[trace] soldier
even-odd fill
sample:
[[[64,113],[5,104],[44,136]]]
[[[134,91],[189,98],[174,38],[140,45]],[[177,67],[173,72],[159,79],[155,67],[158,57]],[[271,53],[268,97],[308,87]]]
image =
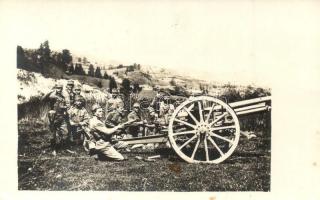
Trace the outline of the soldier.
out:
[[[114,110],[119,103],[122,107],[124,106],[124,102],[123,101],[120,97],[118,92],[117,89],[112,89],[112,94],[111,98],[107,100],[106,105],[106,112],[109,112]]]
[[[88,112],[85,108],[84,106],[85,102],[85,100],[81,95],[75,97],[74,104],[68,111],[69,118],[70,122],[70,125],[71,137],[73,137],[73,141],[78,145],[82,143],[84,139],[84,138],[88,132],[88,128],[90,116]]]
[[[116,104],[118,105],[115,105],[115,110],[114,110],[110,112],[106,115],[106,122],[105,120],[106,125],[108,128],[112,128],[125,121],[124,107],[120,104]]]
[[[148,109],[149,114],[147,122],[147,124],[145,124],[146,128],[146,134],[145,134],[146,136],[151,135],[153,135],[159,132],[159,124],[160,126],[158,116],[155,111],[154,108],[150,107]]]
[[[124,142],[117,142],[116,144],[112,145],[111,140],[112,135],[116,133],[116,131],[124,127],[123,126],[122,124],[116,126],[112,128],[107,128],[103,122],[102,123],[103,114],[104,116],[103,110],[99,105],[95,104],[92,108],[93,117],[89,120],[89,124],[90,134],[92,137],[91,144],[91,153],[93,148],[94,150],[100,160],[114,160],[118,161],[125,160],[124,156],[119,153],[116,149],[126,148],[127,144]],[[93,147],[92,144],[93,144],[95,145]]]
[[[75,93],[74,95],[73,89],[74,85],[74,81],[72,80],[68,80],[66,87],[66,89],[63,93],[63,95],[65,98],[66,103],[68,108],[69,108],[73,105],[74,101]]]
[[[60,149],[63,146],[68,142],[69,138],[68,131],[67,112],[67,108],[65,99],[63,95],[62,94],[62,90],[63,86],[61,84],[57,84],[55,87],[55,91],[50,93],[46,98],[48,98],[50,102],[50,109],[48,117],[49,117],[50,130],[52,131],[53,137],[51,144],[52,144],[54,150],[53,151],[53,155],[56,155],[56,150]]]
[[[115,104],[115,110],[112,111],[107,114],[106,117],[105,123],[106,127],[111,128],[112,128],[120,124],[120,123],[124,123],[126,120],[125,114],[124,112],[124,108],[121,104],[117,104],[116,106]],[[125,131],[119,129],[117,132],[122,134],[122,136],[118,135],[115,135],[116,138],[120,138],[125,136]]]
[[[130,126],[129,125],[129,130],[128,130],[130,134],[134,137],[141,136],[143,131],[143,125],[147,122],[143,120],[142,121],[140,114],[140,104],[138,103],[134,103],[133,107],[133,111],[128,114],[128,120],[132,121],[136,121]]]
[[[157,113],[159,113],[161,109],[161,104],[165,103],[163,102],[164,100],[164,96],[167,95],[163,89],[155,88],[154,90],[157,92],[155,97],[153,99],[150,105],[150,106],[154,108]]]
[[[74,92],[74,97],[76,100],[77,96],[78,96],[82,97],[84,101],[84,105],[83,105],[85,108],[86,103],[84,98],[81,94],[81,85],[76,85],[73,90]]]

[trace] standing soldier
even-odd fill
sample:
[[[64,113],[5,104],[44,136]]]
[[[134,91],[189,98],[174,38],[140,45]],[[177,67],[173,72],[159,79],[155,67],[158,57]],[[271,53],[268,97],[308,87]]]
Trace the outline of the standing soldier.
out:
[[[116,133],[117,131],[118,130],[123,128],[122,124],[116,126],[112,128],[107,128],[103,122],[102,120],[103,116],[104,115],[103,110],[99,105],[95,104],[92,108],[93,117],[89,120],[89,124],[90,134],[92,136],[91,145],[91,153],[93,149],[94,149],[97,154],[99,159],[103,160],[107,159],[121,161],[126,159],[115,149],[127,148],[127,144],[124,142],[117,142],[116,144],[112,145],[111,141],[112,135]]]
[[[67,82],[66,89],[63,93],[63,95],[65,98],[66,103],[68,108],[69,108],[73,105],[74,101],[74,99],[75,95],[73,91],[74,85],[74,81],[72,80],[68,80]]]
[[[167,96],[169,96],[169,94],[162,89],[156,88],[155,87],[156,94],[151,103],[150,106],[154,108],[157,113],[160,114],[161,110],[162,105],[163,107],[164,101],[166,99],[163,99]]]
[[[74,99],[76,99],[78,97],[83,98],[84,102],[84,106],[83,104],[84,108],[86,104],[84,97],[81,95],[81,85],[75,85],[74,90]]]
[[[117,89],[112,89],[112,94],[111,98],[107,100],[106,105],[106,112],[108,112],[112,111],[116,109],[117,105],[121,105],[122,107],[124,106],[124,102],[123,101],[120,97],[118,92]]]
[[[67,110],[66,102],[64,96],[62,95],[62,91],[63,87],[60,83],[55,86],[55,92],[51,92],[46,98],[49,98],[50,104],[50,109],[48,117],[49,117],[50,130],[51,130],[53,135],[52,144],[54,150],[53,151],[53,155],[56,155],[56,150],[60,149],[63,146],[68,142],[69,137],[68,133]]]
[[[74,103],[74,99],[75,95],[73,90],[74,86],[74,82],[73,80],[69,80],[67,81],[66,90],[63,91],[63,96],[64,96],[67,108],[68,110]],[[67,118],[66,122],[67,121],[68,137],[69,138],[71,143],[75,142],[73,140],[73,139],[71,131],[70,118],[69,120],[68,112],[66,118]]]
[[[85,100],[82,96],[76,96],[74,101],[74,105],[68,110],[68,112],[70,123],[71,133],[71,137],[73,137],[73,141],[78,145],[82,143],[83,143],[84,137],[86,137],[88,133],[88,129],[89,121],[90,117],[88,111],[84,108]]]

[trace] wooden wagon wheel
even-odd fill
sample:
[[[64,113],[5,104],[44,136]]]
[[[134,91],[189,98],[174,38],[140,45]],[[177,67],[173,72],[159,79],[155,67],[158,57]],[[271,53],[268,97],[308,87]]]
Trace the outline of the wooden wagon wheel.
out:
[[[170,120],[168,130],[168,137],[173,148],[178,155],[184,160],[190,163],[220,163],[229,157],[235,149],[238,143],[240,135],[240,128],[238,119],[232,108],[222,101],[212,97],[206,96],[201,96],[197,97],[194,97],[187,100],[177,107]]]

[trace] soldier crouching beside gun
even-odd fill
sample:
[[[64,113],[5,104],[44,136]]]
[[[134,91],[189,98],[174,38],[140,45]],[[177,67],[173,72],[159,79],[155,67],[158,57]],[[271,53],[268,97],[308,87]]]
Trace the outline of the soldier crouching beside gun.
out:
[[[128,147],[127,143],[119,141],[117,143],[113,144],[112,145],[111,138],[112,140],[112,135],[117,133],[117,130],[121,129],[125,126],[122,124],[120,124],[112,128],[107,128],[103,122],[102,119],[104,114],[103,110],[100,106],[96,104],[92,106],[92,110],[93,116],[89,121],[89,126],[91,139],[89,142],[88,140],[86,145],[89,150],[92,156],[93,152],[98,155],[98,159],[101,160],[112,160],[119,161],[126,160],[126,158],[115,149],[122,149]]]
[[[66,104],[65,99],[62,95],[62,90],[63,86],[61,84],[57,84],[54,88],[56,90],[49,93],[42,98],[44,99],[48,99],[50,104],[51,109],[48,114],[49,122],[49,128],[53,135],[53,139],[51,140],[51,144],[53,148],[53,150],[52,154],[56,156],[56,150],[58,150],[67,145],[69,141],[68,126],[67,108]]]

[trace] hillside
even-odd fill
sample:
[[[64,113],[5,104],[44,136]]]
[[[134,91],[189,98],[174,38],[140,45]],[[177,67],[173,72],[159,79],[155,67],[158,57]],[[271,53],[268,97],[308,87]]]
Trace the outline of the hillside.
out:
[[[67,79],[59,79],[47,78],[39,73],[35,72],[31,72],[21,69],[17,69],[18,90],[18,104],[26,103],[31,99],[40,97],[47,93],[51,91],[55,84],[59,83],[66,86],[67,82]],[[83,84],[74,78],[76,84],[82,84],[82,93],[85,98],[88,99],[94,98],[102,102],[108,97],[107,93],[103,92],[98,88],[85,83]]]
[[[163,67],[136,64],[126,65],[119,64],[115,66],[111,64],[99,63],[82,56],[72,55],[69,50],[64,49],[60,52],[50,50],[48,40],[41,44],[39,49],[24,49],[20,46],[17,47],[17,63],[18,73],[19,89],[18,100],[19,104],[28,102],[33,97],[39,97],[49,91],[57,81],[65,84],[68,79],[74,80],[78,83],[83,85],[85,94],[96,93],[103,96],[107,95],[110,89],[116,87],[119,89],[122,87],[131,87],[127,91],[136,87],[140,88],[140,92],[139,97],[148,96],[149,98],[154,95],[153,88],[163,89],[172,95],[188,96],[192,95],[207,94],[224,100],[229,102],[269,95],[271,94],[270,88],[261,88],[249,85],[245,86],[225,84],[193,78],[192,75],[183,75],[174,70]],[[122,85],[125,79],[129,86]]]

